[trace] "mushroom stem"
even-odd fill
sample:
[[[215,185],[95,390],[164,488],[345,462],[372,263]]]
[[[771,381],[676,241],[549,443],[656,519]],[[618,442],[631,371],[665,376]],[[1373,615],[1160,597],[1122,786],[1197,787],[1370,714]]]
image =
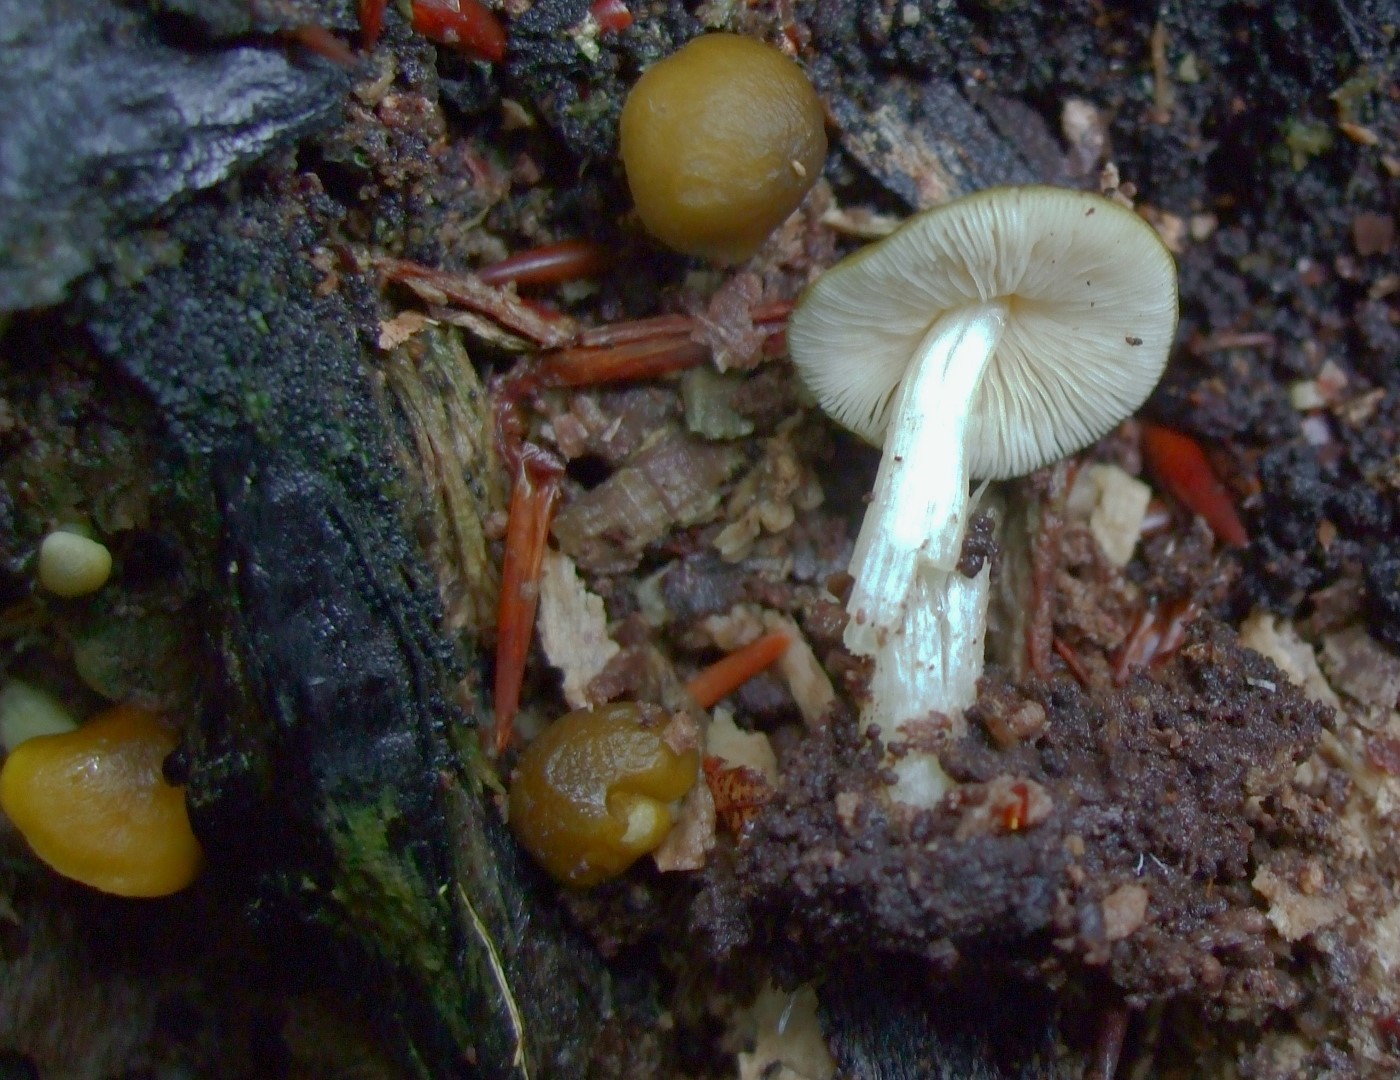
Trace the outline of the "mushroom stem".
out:
[[[901,779],[894,796],[923,806],[938,800],[948,784],[926,739],[914,722],[934,722],[934,730],[960,727],[962,711],[973,702],[981,670],[988,588],[987,568],[971,580],[957,570],[970,509],[965,442],[972,405],[1007,322],[1008,303],[998,300],[954,309],[934,322],[920,344],[897,396],[872,499],[855,546],[850,570],[854,578],[845,643],[854,654],[873,657],[876,665],[863,718],[864,726],[879,725],[887,743],[904,740],[911,749],[895,765]]]

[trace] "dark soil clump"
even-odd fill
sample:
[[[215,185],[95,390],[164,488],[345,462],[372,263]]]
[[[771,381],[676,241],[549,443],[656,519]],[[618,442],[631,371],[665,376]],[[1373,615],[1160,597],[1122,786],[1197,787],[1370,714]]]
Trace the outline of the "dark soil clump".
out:
[[[1292,688],[1269,662],[1236,645],[1228,631],[1216,624],[1198,630],[1157,682],[1137,679],[1119,691],[1088,694],[1068,680],[1011,691],[1041,706],[1048,719],[1037,741],[1001,752],[986,739],[966,739],[945,760],[951,774],[964,785],[946,810],[893,821],[874,794],[880,784],[876,753],[845,724],[800,746],[790,771],[799,781],[759,822],[739,857],[735,883],[756,911],[757,932],[789,943],[796,966],[830,970],[872,954],[916,955],[947,971],[988,964],[1057,986],[1072,974],[1106,980],[1133,1004],[1190,994],[1217,1009],[1258,1015],[1297,1003],[1298,989],[1270,946],[1269,928],[1252,895],[1250,879],[1263,851],[1311,848],[1319,842],[1329,811],[1292,787],[1293,769],[1312,752],[1324,714]],[[988,791],[1007,778],[1040,787],[1051,804],[1042,821],[1022,827],[1006,816],[978,821],[969,792]]]

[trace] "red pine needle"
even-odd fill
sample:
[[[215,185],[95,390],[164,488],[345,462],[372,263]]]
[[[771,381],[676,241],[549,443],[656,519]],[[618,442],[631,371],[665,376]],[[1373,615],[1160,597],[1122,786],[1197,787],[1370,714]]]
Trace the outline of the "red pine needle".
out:
[[[512,282],[521,286],[552,285],[597,275],[608,268],[612,261],[611,251],[601,245],[590,241],[574,239],[519,252],[479,270],[476,276],[488,285],[499,286]]]
[[[384,14],[388,0],[359,0],[358,13],[361,32],[361,46],[367,51],[372,50],[377,43],[383,30]]]
[[[306,24],[286,31],[287,35],[303,47],[347,69],[356,68],[360,62],[359,57],[338,37],[323,26],[312,24]]]
[[[414,30],[435,42],[461,49],[475,51],[489,61],[498,62],[504,58],[507,42],[505,31],[493,13],[475,0],[458,0],[456,9],[431,0],[414,0],[412,7],[412,23]]]
[[[738,649],[699,672],[687,684],[687,689],[701,707],[708,709],[780,659],[785,653],[790,643],[788,635],[780,631],[773,631]]]
[[[711,356],[709,347],[685,337],[669,336],[603,348],[578,347],[556,351],[543,357],[539,370],[542,385],[550,386],[583,386],[625,381],[652,379],[700,365]]]
[[[508,519],[497,622],[497,641],[494,693],[495,703],[494,747],[498,756],[511,742],[536,615],[543,560],[551,518],[562,489],[562,469],[552,457],[526,443],[517,470]]]
[[[1229,493],[1217,476],[1200,445],[1193,438],[1158,425],[1143,423],[1141,440],[1143,453],[1148,468],[1158,483],[1190,510],[1204,518],[1215,534],[1225,544],[1242,548],[1248,543],[1248,536]]]

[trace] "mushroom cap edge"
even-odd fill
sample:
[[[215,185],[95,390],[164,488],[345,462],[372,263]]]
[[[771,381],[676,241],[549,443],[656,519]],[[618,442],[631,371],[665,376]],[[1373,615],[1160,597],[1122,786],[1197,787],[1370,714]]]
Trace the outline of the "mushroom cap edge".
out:
[[[1006,330],[974,398],[967,439],[968,467],[975,478],[1002,479],[1026,473],[1089,445],[1140,406],[1161,377],[1177,325],[1176,262],[1152,227],[1133,212],[1095,193],[1038,185],[987,189],[914,216],[890,236],[843,259],[804,291],[788,325],[789,351],[803,379],[829,415],[875,445],[881,444],[903,371],[934,320],[957,307],[1006,297],[1010,308]]]

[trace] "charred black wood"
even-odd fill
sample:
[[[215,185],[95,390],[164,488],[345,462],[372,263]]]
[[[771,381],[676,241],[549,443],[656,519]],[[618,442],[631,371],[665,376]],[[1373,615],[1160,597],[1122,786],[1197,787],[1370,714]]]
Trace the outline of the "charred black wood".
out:
[[[561,928],[497,820],[469,718],[446,698],[465,670],[440,630],[435,583],[399,520],[388,428],[362,364],[356,314],[339,293],[317,298],[308,254],[321,238],[314,215],[289,198],[250,196],[238,201],[210,200],[178,215],[168,234],[184,256],[132,283],[94,287],[86,307],[90,332],[115,369],[135,380],[167,423],[172,469],[185,470],[193,511],[217,537],[216,579],[209,595],[224,678],[207,692],[203,721],[188,734],[191,807],[215,871],[242,878],[252,902],[330,927],[346,984],[376,995],[405,1061],[422,1076],[583,1076],[602,1027],[609,983],[598,961]]]

